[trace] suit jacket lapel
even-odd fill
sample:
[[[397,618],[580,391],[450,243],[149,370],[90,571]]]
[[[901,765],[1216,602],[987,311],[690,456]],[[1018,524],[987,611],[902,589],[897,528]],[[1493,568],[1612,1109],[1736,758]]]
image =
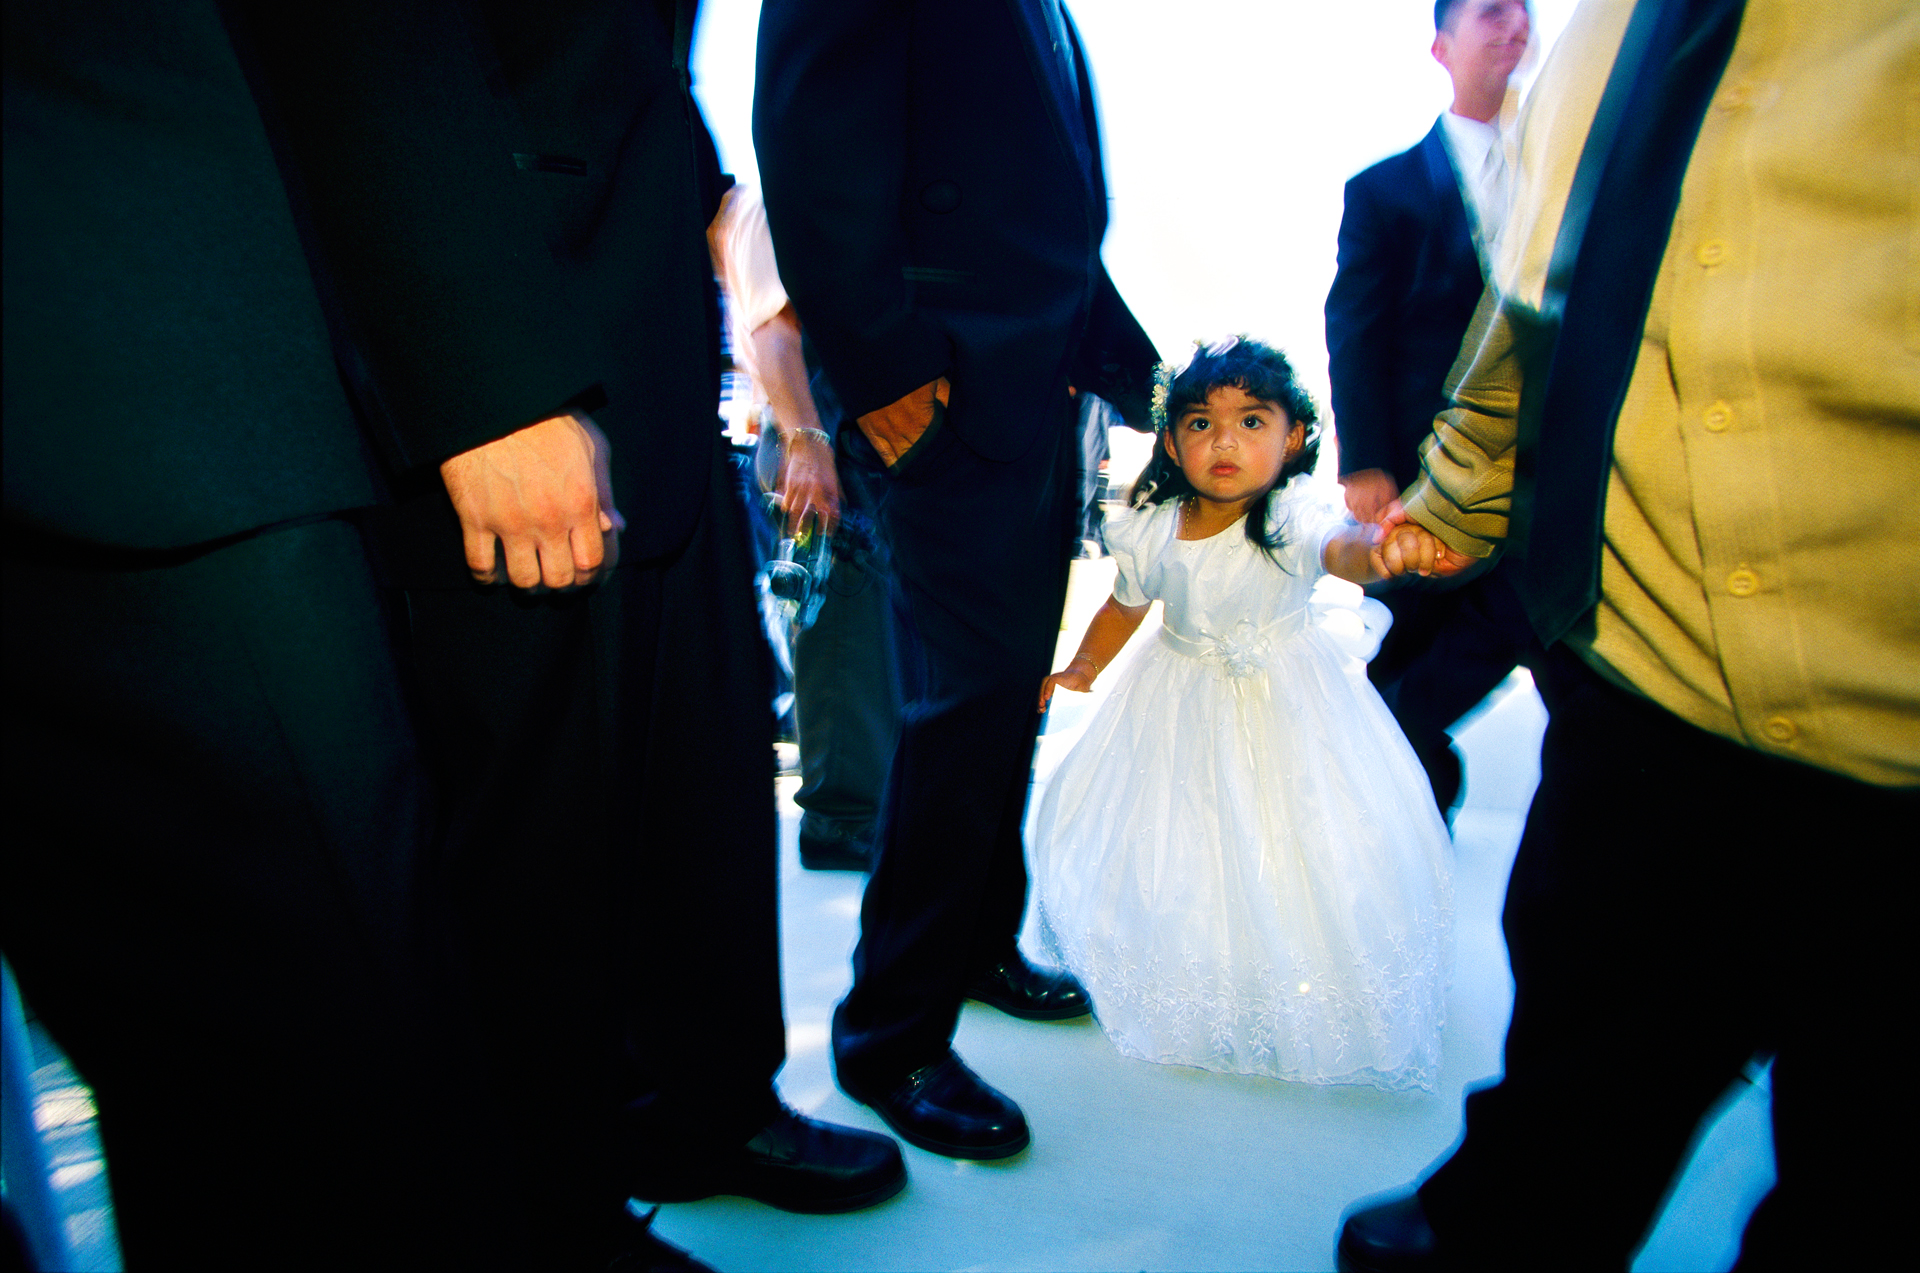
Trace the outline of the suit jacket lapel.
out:
[[[1435,202],[1433,206],[1440,209],[1438,232],[1469,244],[1480,264],[1483,280],[1490,275],[1490,265],[1485,248],[1475,228],[1475,222],[1468,206],[1463,174],[1458,172],[1445,139],[1444,125],[1438,120],[1420,144],[1419,150]]]

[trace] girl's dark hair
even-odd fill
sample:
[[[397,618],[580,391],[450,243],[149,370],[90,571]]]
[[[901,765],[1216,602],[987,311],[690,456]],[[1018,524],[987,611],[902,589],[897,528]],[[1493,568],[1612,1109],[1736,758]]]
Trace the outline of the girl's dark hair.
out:
[[[1286,415],[1289,429],[1295,424],[1306,426],[1306,443],[1283,466],[1273,489],[1283,487],[1297,475],[1311,471],[1318,457],[1318,410],[1283,353],[1267,344],[1244,337],[1235,337],[1198,349],[1186,366],[1164,384],[1164,403],[1155,401],[1155,443],[1152,458],[1130,491],[1130,503],[1136,508],[1196,494],[1176,461],[1167,452],[1164,441],[1186,411],[1205,402],[1216,389],[1235,387],[1254,399],[1278,405]],[[1271,558],[1286,544],[1280,527],[1267,525],[1267,501],[1264,494],[1250,503],[1244,521],[1247,539]]]

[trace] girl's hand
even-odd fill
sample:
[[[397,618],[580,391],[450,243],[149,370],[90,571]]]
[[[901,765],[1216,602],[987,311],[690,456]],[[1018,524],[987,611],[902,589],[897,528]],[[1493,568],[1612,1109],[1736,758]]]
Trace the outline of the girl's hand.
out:
[[[1080,648],[1066,668],[1049,676],[1043,683],[1039,699],[1039,710],[1044,711],[1056,687],[1063,687],[1076,692],[1087,692],[1103,668],[1115,658],[1150,610],[1149,602],[1134,606],[1124,604],[1111,595],[1094,614]]]
[[[1045,710],[1056,687],[1082,693],[1090,691],[1097,672],[1085,658],[1078,657],[1068,667],[1047,677],[1043,683],[1039,701],[1039,710]]]
[[[1459,573],[1473,563],[1472,559],[1456,552],[1423,527],[1409,520],[1386,528],[1370,554],[1370,564],[1382,578],[1398,578],[1410,573],[1426,576],[1448,577]]]

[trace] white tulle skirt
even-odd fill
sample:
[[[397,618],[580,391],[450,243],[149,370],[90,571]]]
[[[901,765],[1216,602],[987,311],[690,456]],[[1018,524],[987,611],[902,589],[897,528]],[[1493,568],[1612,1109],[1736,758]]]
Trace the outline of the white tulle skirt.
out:
[[[1044,944],[1089,989],[1100,1025],[1123,1054],[1145,1060],[1317,1083],[1366,1083],[1389,1089],[1434,1087],[1451,953],[1451,844],[1420,766],[1356,659],[1322,620],[1249,651],[1197,650],[1176,635],[1156,634],[1109,675],[1114,685],[1044,786],[1032,835],[1035,890]]]

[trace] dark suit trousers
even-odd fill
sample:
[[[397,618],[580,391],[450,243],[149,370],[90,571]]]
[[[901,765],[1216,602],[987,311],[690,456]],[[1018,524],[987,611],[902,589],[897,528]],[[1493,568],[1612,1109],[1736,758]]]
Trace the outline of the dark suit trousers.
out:
[[[1427,773],[1439,810],[1448,814],[1460,798],[1461,766],[1447,731],[1521,664],[1536,665],[1542,653],[1519,600],[1501,566],[1452,590],[1414,584],[1384,595],[1394,621],[1369,669],[1369,677],[1392,712]]]
[[[772,1081],[785,1056],[779,979],[770,661],[752,592],[752,560],[743,519],[717,439],[705,507],[688,543],[665,558],[623,562],[606,580],[579,592],[528,597],[505,588],[423,589],[407,593],[426,735],[446,787],[457,907],[490,1020],[494,1079],[516,1108],[510,1130],[530,1204],[547,1232],[587,1239],[626,1199],[623,1165],[634,1154],[682,1154],[739,1147],[775,1115]]]
[[[1884,789],[1755,752],[1699,730],[1595,675],[1559,647],[1544,670],[1555,706],[1542,749],[1542,776],[1510,881],[1503,920],[1517,989],[1501,1082],[1467,1097],[1465,1142],[1420,1190],[1435,1230],[1474,1267],[1623,1268],[1645,1236],[1700,1123],[1754,1054],[1772,1052],[1773,1121],[1779,1182],[1748,1227],[1741,1268],[1894,1267],[1903,1232],[1892,1190],[1904,1184],[1885,1165],[1885,1128],[1869,1124],[1858,1104],[1857,1081],[1875,1074],[1876,1026],[1904,999],[1893,975],[1906,967],[1907,893],[1887,886],[1892,840],[1920,816],[1920,792]]]
[[[333,520],[266,534],[204,554],[140,558],[10,536],[5,570],[6,798],[13,815],[1,901],[5,948],[28,999],[95,1093],[124,1249],[130,1268],[418,1267],[486,1262],[459,1244],[487,1231],[457,1205],[477,1206],[493,1173],[484,1140],[459,1138],[486,1120],[462,1074],[463,1049],[449,1044],[431,920],[420,886],[431,839],[426,793],[380,600],[355,528]]]
[[[950,1043],[969,976],[1012,954],[1025,907],[1027,877],[1021,831],[1037,724],[1036,700],[1057,640],[1077,513],[1079,438],[1071,403],[1063,398],[1023,457],[1006,463],[984,460],[946,426],[885,490],[879,510],[918,654],[906,677],[911,691],[884,798],[878,858],[865,893],[853,988],[834,1014],[834,1047],[842,1082],[887,1082],[940,1057]],[[864,437],[848,438],[849,454],[878,463]]]

